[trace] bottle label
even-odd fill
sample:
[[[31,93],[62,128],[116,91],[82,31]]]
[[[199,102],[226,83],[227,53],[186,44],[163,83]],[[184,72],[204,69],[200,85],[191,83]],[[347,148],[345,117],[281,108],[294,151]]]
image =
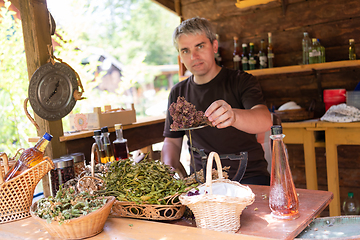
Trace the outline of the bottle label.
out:
[[[268,58],[274,58],[274,53],[268,53]]]
[[[243,57],[242,59],[242,63],[245,64],[249,63],[248,62],[248,61],[247,57]]]
[[[321,55],[321,52],[314,49],[315,50],[309,51],[309,57],[317,57]]]
[[[266,67],[267,63],[267,57],[265,56],[259,56],[259,62],[261,66]]]
[[[233,61],[236,62],[240,62],[241,59],[239,55],[236,55],[233,57]]]
[[[249,64],[254,65],[256,64],[256,61],[254,57],[250,57],[249,62]]]

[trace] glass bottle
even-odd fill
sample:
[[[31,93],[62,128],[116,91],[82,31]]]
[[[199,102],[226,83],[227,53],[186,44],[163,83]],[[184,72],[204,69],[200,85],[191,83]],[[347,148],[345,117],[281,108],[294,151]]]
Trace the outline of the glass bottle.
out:
[[[256,69],[256,63],[257,63],[256,61],[254,47],[254,43],[250,42],[252,43],[249,43],[250,48],[249,55],[249,69],[252,70]]]
[[[18,161],[16,161],[16,162],[7,173],[5,177],[5,181],[8,181],[13,178],[19,175],[28,169],[29,169],[33,167],[39,163],[43,161],[44,153],[47,146],[50,141],[51,141],[52,137],[49,133],[45,133],[34,146],[23,151],[23,152],[20,156]]]
[[[281,219],[295,219],[299,217],[299,210],[298,212],[299,203],[288,161],[287,149],[282,139],[286,136],[282,132],[282,128],[279,124],[274,126],[272,125],[270,138],[272,139],[272,154],[271,177],[270,187],[269,202],[269,206],[272,212],[271,213],[273,217]]]
[[[309,62],[310,64],[319,63],[319,59],[321,55],[321,50],[319,46],[319,44],[316,38],[312,38],[312,44],[309,49]]]
[[[348,192],[348,197],[344,200],[343,205],[343,210],[346,216],[347,215],[358,215],[360,211],[360,206],[358,200],[354,198],[354,193],[352,192]]]
[[[267,57],[265,43],[264,39],[261,40],[259,55],[259,68],[262,69],[267,68]]]
[[[324,63],[325,61],[325,47],[322,45],[321,44],[319,39],[317,39],[317,44],[320,51],[319,62],[320,63]]]
[[[219,40],[219,36],[220,35],[216,34],[216,40],[218,41],[218,45],[217,52],[215,54],[215,59],[216,63],[218,66],[222,66],[222,58],[220,53]]]
[[[101,130],[96,130],[95,129],[93,138],[94,138],[96,143],[98,147],[99,153],[97,155],[97,163],[106,163],[107,161],[106,155],[105,153],[103,141],[102,142]]]
[[[268,45],[267,49],[268,53],[267,52],[268,64],[268,68],[273,68],[274,66],[274,55],[272,41],[272,34],[270,31],[268,34]]]
[[[349,60],[356,60],[356,51],[354,39],[349,39]]]
[[[114,154],[113,146],[112,145],[110,141],[110,136],[109,138],[110,133],[108,132],[108,128],[106,127],[102,127],[101,129],[103,144],[104,144],[104,148],[107,161],[107,162],[111,162],[115,161]]]
[[[241,59],[240,55],[240,51],[238,43],[238,38],[236,37],[234,37],[234,49],[233,56],[234,70],[240,70],[240,63]]]
[[[120,124],[115,124],[116,138],[116,139],[117,140],[113,141],[114,151],[115,160],[117,161],[130,158],[129,157],[129,152],[127,143],[127,139],[125,139],[123,138],[122,125]]]
[[[249,66],[247,49],[247,45],[248,44],[244,43],[242,45],[242,52],[241,56],[242,68],[243,71],[249,70]]]
[[[311,40],[307,32],[303,32],[304,36],[302,40],[302,45],[303,59],[303,63],[304,65],[309,64],[309,49],[311,45]]]

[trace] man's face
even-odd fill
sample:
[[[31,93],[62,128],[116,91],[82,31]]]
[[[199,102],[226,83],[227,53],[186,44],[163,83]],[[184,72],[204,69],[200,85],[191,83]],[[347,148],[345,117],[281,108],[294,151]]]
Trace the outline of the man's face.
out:
[[[195,76],[204,76],[212,70],[216,66],[214,58],[214,54],[217,48],[217,43],[216,39],[212,45],[209,40],[205,34],[198,34],[196,35],[182,35],[178,40],[179,51],[181,59],[187,69]]]

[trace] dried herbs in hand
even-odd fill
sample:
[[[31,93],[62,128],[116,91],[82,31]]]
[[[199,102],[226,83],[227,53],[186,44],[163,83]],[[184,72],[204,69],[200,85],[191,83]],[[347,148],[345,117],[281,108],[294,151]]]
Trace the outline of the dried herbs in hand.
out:
[[[100,208],[106,204],[107,200],[106,198],[97,198],[93,196],[86,192],[75,193],[74,189],[68,188],[68,189],[60,187],[55,197],[50,196],[47,198],[43,198],[38,201],[36,209],[34,213],[39,217],[46,220],[49,224],[52,221],[57,221],[61,224],[71,219],[86,215]]]
[[[169,108],[169,112],[172,118],[173,118],[173,122],[170,127],[174,131],[185,128],[195,127],[203,125],[208,125],[212,126],[210,122],[207,117],[206,117],[202,111],[197,111],[195,106],[192,104],[186,101],[184,97],[179,96],[177,100],[177,102],[173,102],[170,106]]]
[[[131,160],[127,159],[128,160],[116,161],[111,164],[109,170],[103,179],[105,183],[105,190],[97,191],[100,194],[115,196],[120,201],[134,202],[140,204],[158,204],[162,205],[173,204],[167,201],[167,197],[182,193],[188,190],[184,180],[180,179],[175,179],[173,176],[174,174],[169,167],[160,161],[156,161],[149,159],[145,159],[138,163],[133,163]]]

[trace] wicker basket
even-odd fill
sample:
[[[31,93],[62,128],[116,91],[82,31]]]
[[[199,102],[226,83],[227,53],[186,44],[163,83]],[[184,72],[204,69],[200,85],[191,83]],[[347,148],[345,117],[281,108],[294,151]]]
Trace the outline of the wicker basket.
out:
[[[235,232],[239,230],[240,226],[240,216],[244,208],[254,202],[255,196],[249,187],[241,185],[240,183],[226,179],[223,179],[220,159],[217,153],[211,152],[208,157],[206,179],[206,183],[199,186],[198,187],[200,195],[196,195],[190,196],[186,193],[181,194],[179,198],[182,204],[187,205],[194,214],[197,227],[226,232]],[[217,165],[219,179],[215,180],[212,180],[211,173],[213,159],[214,157]],[[193,188],[192,192],[196,190]]]
[[[142,219],[153,220],[175,220],[180,219],[183,215],[185,211],[186,207],[179,202],[174,203],[173,200],[179,195],[169,196],[168,205],[143,204],[138,204],[130,202],[122,201],[115,201],[112,210],[112,216],[121,217],[125,217]]]
[[[44,227],[51,236],[55,238],[68,239],[81,239],[90,237],[98,234],[102,231],[106,221],[108,217],[113,204],[115,200],[115,197],[111,196],[109,197],[104,197],[109,199],[104,206],[97,210],[87,215],[72,219],[65,222],[60,225],[58,221],[53,221],[49,223],[44,219],[40,218],[34,214],[37,206],[37,202],[31,206],[31,216]]]
[[[31,216],[29,211],[32,203],[34,191],[38,183],[54,166],[50,158],[44,157],[43,161],[35,166],[27,170],[23,173],[6,182],[0,183],[0,223],[5,223],[14,221],[29,217]],[[1,155],[0,157],[7,160],[6,155]],[[4,161],[5,169],[7,169],[7,161]],[[2,175],[0,180],[3,180]]]

